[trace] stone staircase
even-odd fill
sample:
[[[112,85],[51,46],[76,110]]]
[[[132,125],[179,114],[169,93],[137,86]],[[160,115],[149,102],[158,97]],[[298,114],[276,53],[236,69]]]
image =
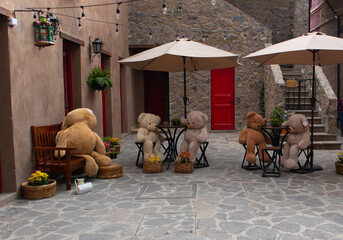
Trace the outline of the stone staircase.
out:
[[[294,88],[286,87],[286,109],[293,112],[302,114],[306,116],[309,123],[311,123],[311,94],[307,85],[311,82],[304,80],[301,84],[300,88]],[[314,112],[314,149],[323,150],[341,150],[341,142],[337,140],[337,134],[329,134],[325,132],[325,127],[322,123],[321,117],[319,116],[317,108]],[[289,79],[293,79],[297,80],[302,79],[302,74],[295,71],[291,65],[284,65],[286,66],[281,66],[281,68],[285,81]],[[299,96],[301,100],[299,101]]]

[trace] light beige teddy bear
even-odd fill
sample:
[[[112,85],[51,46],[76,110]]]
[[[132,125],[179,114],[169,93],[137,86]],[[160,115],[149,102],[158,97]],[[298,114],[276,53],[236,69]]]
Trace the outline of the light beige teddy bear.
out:
[[[187,128],[184,135],[184,139],[182,143],[180,148],[181,152],[183,151],[190,152],[191,156],[194,161],[197,156],[197,153],[200,146],[203,143],[207,140],[208,135],[206,127],[206,122],[207,124],[208,119],[207,115],[206,115],[200,111],[192,111],[187,115],[187,119],[181,119],[182,126],[183,125],[187,125]]]
[[[288,169],[293,169],[297,168],[298,164],[298,154],[301,149],[306,149],[310,144],[310,134],[309,125],[306,118],[303,114],[290,114],[288,120],[281,125],[289,126],[290,133],[287,135],[283,149],[283,156],[281,159],[281,165]]]
[[[96,117],[90,109],[86,108],[80,108],[72,111],[67,114],[63,121],[61,128],[56,137],[56,147],[73,147],[77,149],[70,152],[74,156],[81,156],[86,159],[85,170],[86,174],[90,177],[92,177],[96,175],[99,167],[111,165],[111,159],[105,155],[106,152],[105,147],[103,142],[96,132],[94,131],[97,123]],[[65,151],[60,151],[62,157],[65,155]],[[55,151],[55,157],[57,157],[58,151]]]
[[[157,156],[162,160],[163,160],[163,155],[161,152],[161,143],[165,140],[160,134],[157,127],[160,124],[161,120],[159,116],[153,114],[147,113],[141,113],[138,118],[138,122],[140,126],[137,133],[137,142],[142,143],[143,143],[143,146],[144,160],[148,160],[149,157],[153,154]],[[152,145],[155,143],[155,146]]]

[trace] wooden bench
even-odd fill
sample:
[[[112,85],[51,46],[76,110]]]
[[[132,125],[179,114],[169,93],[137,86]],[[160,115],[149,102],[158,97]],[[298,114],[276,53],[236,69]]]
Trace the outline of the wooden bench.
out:
[[[61,173],[65,175],[67,183],[66,189],[71,191],[71,182],[72,172],[85,166],[85,160],[83,157],[79,157],[71,156],[70,151],[77,149],[75,148],[59,147],[58,149],[56,146],[55,139],[58,132],[61,128],[61,124],[54,124],[56,125],[40,126],[31,126],[32,136],[32,140],[35,159],[35,169],[40,169],[41,168],[51,173]],[[64,157],[60,157],[60,151],[66,150],[66,154]],[[56,149],[58,152],[58,158],[54,157],[54,152]]]

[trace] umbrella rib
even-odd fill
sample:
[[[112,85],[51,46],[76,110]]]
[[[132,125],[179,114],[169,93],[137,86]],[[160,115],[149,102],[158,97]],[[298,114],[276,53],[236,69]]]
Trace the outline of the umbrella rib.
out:
[[[278,55],[277,54],[273,54],[271,57],[261,63],[261,65],[263,65],[274,57]]]
[[[158,58],[154,58],[152,59],[148,62],[141,68],[138,70],[144,70],[144,68]]]
[[[194,58],[190,57],[191,62],[194,68],[194,71],[197,71],[196,65],[193,61],[193,59]]]

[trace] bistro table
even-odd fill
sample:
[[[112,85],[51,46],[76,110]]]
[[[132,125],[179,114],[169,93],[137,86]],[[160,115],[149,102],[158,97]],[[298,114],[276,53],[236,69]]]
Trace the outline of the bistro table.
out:
[[[178,140],[181,135],[186,129],[186,127],[182,125],[177,125],[179,126],[161,124],[158,127],[164,134],[168,142],[168,146],[166,152],[167,156],[165,158],[163,162],[168,162],[168,166],[167,169],[169,169],[170,163],[176,161],[174,160],[178,157],[177,146]],[[180,129],[182,130],[178,132],[179,128]]]
[[[289,127],[287,126],[274,127],[272,126],[267,126],[262,128],[262,131],[268,135],[271,139],[272,143],[271,147],[268,146],[264,148],[262,148],[262,168],[263,170],[262,177],[266,177],[273,176],[279,177],[281,173],[280,162],[281,160],[283,143],[289,133]],[[265,153],[269,156],[270,160],[270,162],[266,163],[264,157]],[[272,151],[272,154],[268,153]],[[281,136],[282,134],[285,134],[281,137]]]

